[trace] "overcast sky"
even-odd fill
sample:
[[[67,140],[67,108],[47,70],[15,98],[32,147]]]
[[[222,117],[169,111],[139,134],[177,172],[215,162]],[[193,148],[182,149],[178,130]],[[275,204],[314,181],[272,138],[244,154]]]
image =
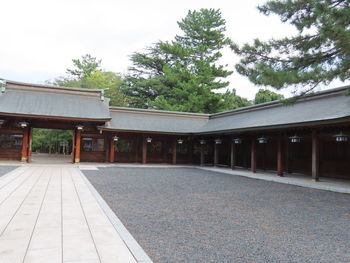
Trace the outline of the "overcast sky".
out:
[[[133,52],[140,51],[159,40],[171,40],[176,34],[180,33],[176,22],[184,18],[189,10],[204,8],[220,8],[223,16],[227,23],[227,35],[236,42],[241,43],[249,42],[256,38],[265,39],[281,37],[293,33],[293,29],[287,25],[283,25],[277,17],[266,17],[257,11],[256,6],[265,2],[260,0],[231,1],[227,0],[178,0],[174,1],[156,0],[130,0],[126,1],[118,0],[10,0],[1,2],[0,26],[1,30],[0,53],[0,78],[35,83],[40,83],[66,74],[64,69],[72,67],[72,59],[88,53],[102,60],[102,65],[104,69],[125,74],[130,63],[129,57]],[[252,99],[258,88],[243,77],[235,73],[230,78],[230,88],[235,88],[239,95]],[[228,65],[231,71],[238,59],[231,51],[225,50],[223,62]],[[330,84],[330,88],[345,84],[338,82]]]

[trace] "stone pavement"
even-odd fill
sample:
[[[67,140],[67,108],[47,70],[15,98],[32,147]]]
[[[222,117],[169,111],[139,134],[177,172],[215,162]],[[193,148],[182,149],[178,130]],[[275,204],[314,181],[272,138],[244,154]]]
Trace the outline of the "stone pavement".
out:
[[[0,178],[0,263],[59,262],[75,263],[82,262],[88,263],[107,262],[137,263],[137,261],[107,216],[86,184],[85,179],[79,169],[72,166],[22,166],[5,175]]]

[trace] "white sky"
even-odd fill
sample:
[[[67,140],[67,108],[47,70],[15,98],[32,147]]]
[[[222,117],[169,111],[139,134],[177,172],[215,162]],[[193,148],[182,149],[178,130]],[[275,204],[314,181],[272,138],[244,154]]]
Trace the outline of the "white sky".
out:
[[[257,11],[256,6],[265,2],[260,0],[244,0],[240,1],[226,0],[179,0],[175,1],[145,0],[37,0],[4,0],[1,4],[0,27],[1,31],[0,52],[0,77],[24,82],[39,83],[65,75],[65,69],[72,67],[72,59],[88,53],[102,60],[102,65],[104,69],[124,74],[130,65],[129,56],[134,52],[139,51],[159,40],[171,40],[176,34],[180,32],[176,22],[184,18],[189,10],[204,8],[220,8],[227,27],[227,36],[239,43],[251,42],[254,38],[268,39],[273,37],[278,38],[289,34],[293,31],[289,26],[281,24],[277,17],[266,17]],[[235,72],[229,79],[231,88],[235,88],[239,95],[252,99],[258,88]],[[234,64],[239,59],[227,49],[224,53],[223,63],[229,65],[229,69],[233,70]],[[330,88],[345,84],[337,81],[331,84]]]

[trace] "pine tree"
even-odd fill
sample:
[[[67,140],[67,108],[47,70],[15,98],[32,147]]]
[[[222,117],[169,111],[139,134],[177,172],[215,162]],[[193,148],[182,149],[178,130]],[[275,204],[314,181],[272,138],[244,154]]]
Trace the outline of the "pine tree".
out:
[[[232,45],[235,52],[243,58],[235,67],[240,74],[247,76],[254,84],[270,86],[278,90],[289,87],[293,87],[295,92],[301,96],[311,91],[320,84],[328,84],[333,80],[338,79],[345,81],[350,79],[350,0],[271,0],[258,8],[264,15],[278,15],[283,23],[289,23],[297,29],[298,34],[292,37],[266,41],[255,40],[253,44],[246,44],[242,47]]]

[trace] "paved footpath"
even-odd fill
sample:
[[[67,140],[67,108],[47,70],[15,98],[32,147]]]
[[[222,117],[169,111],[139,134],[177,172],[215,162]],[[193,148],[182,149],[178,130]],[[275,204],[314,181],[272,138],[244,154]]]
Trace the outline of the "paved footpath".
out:
[[[0,178],[0,263],[11,263],[48,262],[53,263],[57,262],[74,263],[82,262],[89,263],[107,263],[111,262],[136,263],[135,259],[88,188],[79,169],[69,166],[25,166],[14,170]]]

